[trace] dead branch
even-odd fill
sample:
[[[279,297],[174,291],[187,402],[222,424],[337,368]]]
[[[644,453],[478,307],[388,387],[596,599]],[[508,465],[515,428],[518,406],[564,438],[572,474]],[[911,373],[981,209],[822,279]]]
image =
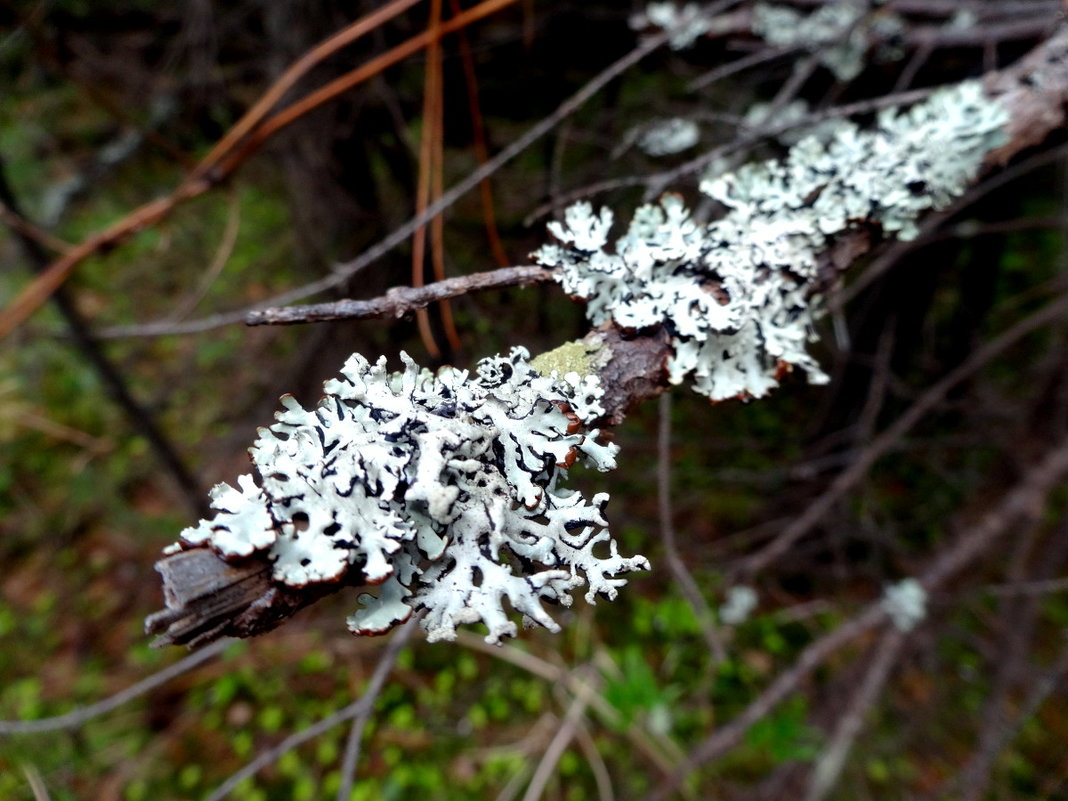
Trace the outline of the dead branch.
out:
[[[250,312],[245,317],[246,325],[291,324],[346,319],[390,318],[399,319],[435,302],[464,295],[468,293],[551,282],[555,276],[552,272],[535,265],[523,265],[446,279],[420,287],[397,287],[389,290],[383,297],[367,300],[344,300],[333,302],[300,306],[276,307]]]

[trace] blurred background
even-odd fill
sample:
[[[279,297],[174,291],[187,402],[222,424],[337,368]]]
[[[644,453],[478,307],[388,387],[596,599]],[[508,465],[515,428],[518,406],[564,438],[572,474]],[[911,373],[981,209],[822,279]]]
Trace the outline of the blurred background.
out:
[[[400,655],[367,723],[352,798],[637,799],[677,773],[696,750],[793,669],[805,648],[846,627],[891,584],[937,565],[969,531],[1002,525],[960,571],[926,597],[927,618],[909,633],[869,627],[828,652],[677,791],[680,798],[1068,798],[1068,723],[1063,706],[1068,542],[1063,485],[1049,482],[1022,514],[999,523],[1005,501],[1068,430],[1068,380],[1064,300],[1068,211],[1065,137],[1059,132],[929,224],[914,243],[886,242],[859,260],[832,291],[817,353],[833,384],[811,388],[798,376],[761,402],[715,404],[680,388],[670,404],[645,404],[613,433],[622,450],[614,474],[573,473],[575,486],[613,494],[607,514],[622,551],[648,555],[655,570],[633,576],[617,601],[558,612],[564,633],[528,632],[502,649],[484,648],[476,632],[455,644],[427,645],[418,633]],[[584,313],[553,285],[465,296],[416,318],[249,328],[235,321],[243,310],[337,272],[530,128],[643,40],[628,22],[640,4],[519,0],[370,76],[205,175],[204,190],[80,262],[58,292],[0,344],[0,719],[56,716],[124,689],[185,655],[149,649],[142,619],[163,604],[153,562],[204,510],[209,487],[248,471],[246,449],[286,392],[311,405],[350,352],[462,366],[517,344],[538,353],[586,333]],[[789,144],[760,127],[796,115],[970,78],[1012,63],[1048,36],[1057,2],[884,3],[853,23],[862,59],[855,74],[835,72],[815,49],[752,34],[753,3],[723,3],[724,31],[683,50],[659,47],[614,78],[446,212],[444,219],[313,298],[376,297],[392,286],[525,263],[548,238],[543,225],[578,197],[612,206],[618,219],[667,188],[711,215],[696,187],[717,146],[722,166],[781,155]],[[9,304],[48,263],[176,187],[290,66],[382,2],[51,2],[0,3],[0,303]],[[353,639],[344,627],[356,593],[340,592],[286,624],[75,728],[0,737],[0,798],[159,799],[204,797],[254,757],[364,693],[384,641]],[[344,725],[287,753],[230,793],[239,799],[328,799],[343,785]],[[284,109],[477,3],[418,3],[312,67],[280,98]],[[696,139],[676,153],[641,147],[651,124],[679,117],[695,124]],[[765,559],[765,548],[799,519],[807,523],[788,548]],[[835,4],[796,0],[789,8],[805,18]],[[670,498],[659,497],[656,478],[671,467]],[[955,369],[958,378],[936,398],[929,391]],[[888,431],[873,466],[858,468]],[[746,615],[732,612],[745,596],[756,600]],[[665,545],[665,504],[676,535]],[[552,753],[561,726],[572,736]]]

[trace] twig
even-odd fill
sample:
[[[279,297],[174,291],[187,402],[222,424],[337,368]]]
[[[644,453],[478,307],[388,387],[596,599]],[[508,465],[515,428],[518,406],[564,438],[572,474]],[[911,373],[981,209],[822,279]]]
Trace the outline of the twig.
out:
[[[219,801],[226,796],[242,781],[274,762],[284,754],[324,733],[338,724],[361,715],[365,709],[373,707],[401,651],[413,632],[421,615],[416,614],[404,625],[395,630],[385,647],[363,695],[357,700],[327,717],[291,735],[277,745],[262,752],[258,756],[232,775],[206,797],[204,801]]]
[[[227,217],[221,239],[210,264],[203,274],[195,289],[179,302],[171,317],[172,321],[178,321],[189,315],[206,296],[212,284],[219,276],[229,260],[236,244],[240,228],[241,206],[237,192],[231,192]]]
[[[197,515],[206,515],[208,506],[199,483],[176,449],[147,408],[136,399],[124,375],[106,353],[88,323],[70,296],[64,292],[53,293],[54,304],[64,319],[74,343],[94,369],[111,398],[124,413],[132,428],[146,440],[153,454],[176,485],[186,506]],[[38,240],[29,236],[20,229],[16,229],[15,234],[35,272],[40,275],[47,269],[48,257]],[[7,180],[2,159],[0,159],[0,202],[16,216],[23,219],[18,203]]]
[[[426,33],[416,36],[350,73],[312,93],[283,111],[260,123],[263,115],[279,99],[267,100],[288,90],[287,81],[295,82],[302,72],[296,68],[314,55],[315,63],[333,51],[326,45],[352,41],[356,30],[371,29],[384,20],[383,15],[397,13],[418,0],[395,0],[394,4],[369,15],[315,48],[290,69],[298,73],[295,77],[287,72],[235,128],[231,130],[171,194],[143,205],[107,228],[83,241],[51,264],[5,308],[0,310],[0,338],[4,337],[31,315],[60,286],[80,263],[96,252],[125,240],[132,233],[154,225],[167,216],[177,205],[205,193],[234,171],[268,138],[311,110],[429,44],[433,37]],[[449,21],[433,36],[442,35],[488,14],[515,0],[485,0],[482,4]],[[254,132],[246,135],[254,127]]]
[[[269,325],[304,323],[328,320],[382,318],[401,318],[436,301],[475,292],[548,282],[554,279],[554,273],[536,265],[523,265],[450,278],[420,287],[399,287],[388,290],[385,296],[368,300],[347,300],[300,306],[275,307],[247,313],[245,319],[246,325]]]
[[[840,499],[865,476],[874,463],[889,450],[910,430],[942,401],[950,390],[1027,335],[1040,328],[1056,322],[1068,312],[1068,295],[1065,295],[1014,325],[973,353],[962,363],[948,373],[923,394],[905,413],[871,442],[844,471],[837,476],[830,486],[773,540],[745,562],[740,569],[743,574],[750,575],[760,571],[788,551],[791,545],[814,528]]]
[[[585,691],[576,694],[556,733],[546,749],[528,785],[522,801],[536,801],[540,798],[558,763],[565,750],[576,735],[587,706],[596,691],[588,682],[583,682]]]
[[[734,74],[779,58],[791,55],[802,49],[799,45],[795,47],[769,48],[762,49],[722,65],[701,76],[692,80],[687,87],[688,92],[705,88],[721,80]]]
[[[787,697],[820,665],[837,650],[885,622],[888,613],[879,599],[870,604],[854,617],[806,647],[790,669],[781,674],[744,710],[729,723],[720,727],[694,749],[676,774],[647,796],[643,801],[664,801],[693,770],[725,753],[739,743],[747,731]],[[1042,514],[1046,497],[1068,472],[1068,436],[1056,443],[1039,463],[1025,475],[978,524],[964,527],[965,533],[937,557],[933,565],[919,579],[924,591],[929,595],[967,567],[1020,519],[1035,520]]]
[[[191,654],[129,687],[103,700],[58,716],[26,721],[0,721],[0,735],[24,734],[75,729],[92,719],[98,717],[143,695],[215,657],[235,640],[226,639],[217,641],[206,647]]]
[[[899,657],[906,642],[906,634],[895,627],[889,627],[876,647],[873,659],[850,703],[839,721],[831,739],[813,770],[806,801],[822,801],[835,786],[854,743],[862,728],[865,717],[878,698],[889,677],[891,669]]]
[[[482,638],[460,629],[457,640],[458,644],[512,664],[551,683],[564,686],[573,696],[590,693],[592,689],[574,673],[513,646],[493,646],[486,644]],[[646,756],[664,776],[671,776],[677,767],[677,762],[681,755],[675,753],[677,749],[669,738],[663,738],[639,728],[635,723],[626,729],[627,735],[637,750]],[[595,693],[589,696],[589,705],[604,721],[617,726],[621,718],[618,710],[601,695]]]
[[[579,720],[576,739],[585,756],[590,769],[593,775],[598,792],[598,801],[615,801],[615,795],[612,784],[611,776],[596,744],[584,720]]]
[[[1021,705],[1018,713],[1013,720],[1002,720],[1000,725],[991,735],[989,746],[991,752],[996,755],[1004,750],[1018,733],[1022,726],[1037,713],[1047,699],[1068,676],[1068,643],[1066,643],[1054,663],[1033,682],[1031,691]],[[949,787],[942,789],[939,795],[943,797],[951,793],[953,798],[959,798],[953,786],[962,777],[957,777],[955,781],[951,780]],[[965,777],[974,764],[971,761],[965,768]],[[1039,793],[1035,797],[1050,797],[1045,793]]]
[[[659,400],[657,451],[657,481],[659,525],[669,566],[700,625],[701,631],[708,646],[713,666],[727,662],[726,651],[716,626],[715,619],[695,580],[680,555],[675,535],[671,497],[671,392],[664,392]]]
[[[40,227],[31,223],[14,210],[8,207],[6,203],[0,201],[0,221],[7,225],[12,230],[21,236],[32,240],[42,247],[60,254],[68,252],[72,247],[69,243],[59,239]]]
[[[646,39],[635,49],[609,66],[564,102],[554,111],[501,151],[443,194],[439,200],[429,205],[423,214],[413,217],[355,259],[336,266],[330,275],[287,291],[252,307],[176,325],[159,323],[112,329],[105,332],[108,337],[137,336],[155,336],[203,332],[239,322],[262,309],[291,303],[344,284],[354,275],[376,261],[401,243],[407,241],[415,230],[439,214],[530,146],[617,77],[667,41],[667,33]],[[0,314],[0,337],[4,333]],[[442,24],[442,29],[447,28],[451,21]]]
[[[21,767],[33,794],[34,801],[50,801],[50,797],[47,788],[39,771],[35,766],[29,764],[25,764]]]
[[[1031,595],[1039,595],[1065,591],[1068,591],[1068,578],[1015,583],[991,586],[980,590],[996,596]]]
[[[341,779],[337,795],[338,801],[346,801],[350,798],[355,779],[356,769],[359,759],[361,742],[363,734],[374,708],[373,696],[371,701],[364,704],[354,718],[349,733],[340,769]],[[416,619],[407,624],[408,629],[413,628],[423,613],[416,614]],[[376,677],[381,669],[384,675],[388,673],[389,668],[383,670],[381,662],[376,672]],[[378,695],[382,683],[374,691],[374,696]],[[403,642],[396,647],[398,654]],[[371,684],[364,698],[371,692]],[[405,632],[404,639],[410,636]],[[386,660],[386,653],[381,659]],[[376,680],[372,676],[372,683]]]

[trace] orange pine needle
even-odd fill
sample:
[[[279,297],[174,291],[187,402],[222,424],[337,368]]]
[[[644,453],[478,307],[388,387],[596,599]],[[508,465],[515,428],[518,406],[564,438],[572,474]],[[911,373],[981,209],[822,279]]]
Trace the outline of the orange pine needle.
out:
[[[414,4],[418,0],[396,0],[389,5],[355,23],[319,45],[295,63],[200,163],[170,195],[144,204],[104,230],[84,240],[54,262],[27,285],[11,304],[0,311],[0,338],[5,337],[39,308],[66,279],[77,265],[95,253],[119,243],[137,231],[158,223],[179,203],[205,193],[236,169],[264,140],[311,110],[429,44],[440,36],[459,29],[517,1],[515,0],[488,0],[441,25],[436,33],[423,32],[358,69],[328,84],[259,124],[263,117],[292,84],[318,61],[308,61],[313,57],[320,60],[361,35],[371,19],[377,20],[376,24]],[[239,143],[243,145],[235,152],[230,152]]]
[[[441,0],[432,0],[428,32],[435,34],[427,48],[427,62],[424,85],[423,120],[420,143],[419,168],[416,203],[416,215],[422,215],[431,198],[431,175],[435,168],[436,155],[437,121],[442,103],[440,88],[441,61],[438,33],[441,21]],[[426,225],[420,225],[413,234],[412,265],[411,284],[415,287],[424,286],[423,278],[425,259]],[[433,359],[441,358],[441,351],[434,336],[427,309],[419,309],[416,314],[418,327],[424,346]]]

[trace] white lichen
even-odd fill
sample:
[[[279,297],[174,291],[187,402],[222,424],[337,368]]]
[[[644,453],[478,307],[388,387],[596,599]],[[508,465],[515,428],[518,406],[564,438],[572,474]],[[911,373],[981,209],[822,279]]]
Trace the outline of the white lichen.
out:
[[[792,146],[811,136],[822,142],[827,142],[846,124],[841,118],[833,117],[806,124],[801,122],[811,113],[810,105],[802,99],[797,99],[774,111],[774,119],[770,117],[775,104],[759,102],[750,106],[743,118],[743,123],[753,131],[758,131],[764,126],[772,124],[776,127],[783,126],[792,126],[775,135],[775,139],[782,144]]]
[[[655,120],[640,128],[636,133],[638,147],[651,156],[657,157],[676,154],[686,150],[697,144],[700,138],[700,128],[693,120],[678,117]]]
[[[669,33],[668,45],[675,50],[681,50],[693,46],[697,39],[715,30],[715,19],[696,3],[653,2],[646,5],[644,12],[633,15],[629,23],[633,29],[657,28]]]
[[[868,44],[866,31],[861,21],[864,12],[862,5],[846,0],[840,0],[824,5],[807,15],[787,6],[758,3],[753,8],[752,32],[775,47],[790,48],[800,47],[819,54],[820,62],[842,81],[853,80],[863,69]]]
[[[947,207],[972,182],[986,153],[1004,142],[1005,109],[985,96],[979,83],[969,82],[937,92],[908,111],[883,110],[870,131],[845,122],[829,139],[805,138],[783,159],[749,165],[701,184],[701,190],[727,208],[725,216],[706,225],[695,222],[679,197],[669,195],[636,211],[625,234],[608,249],[613,213],[580,202],[566,210],[564,221],[549,224],[549,232],[560,242],[540,248],[532,257],[544,266],[560,269],[559,280],[568,293],[587,300],[587,316],[595,326],[610,320],[629,330],[664,325],[672,335],[671,381],[693,380],[695,390],[714,399],[762,397],[791,369],[799,366],[814,383],[827,379],[807,349],[820,308],[813,294],[820,257],[840,235],[861,224],[879,224],[885,234],[908,240],[918,234],[917,220],[923,213]]]
[[[362,608],[349,619],[350,629],[360,634],[383,633],[421,608],[428,610],[423,622],[431,640],[454,639],[457,625],[484,622],[490,643],[515,634],[504,600],[528,622],[559,629],[542,604],[571,605],[570,591],[585,584],[589,603],[598,595],[614,598],[626,572],[649,568],[643,556],[620,557],[602,514],[608,495],[601,493],[589,499],[562,486],[576,458],[601,471],[614,468],[615,446],[598,442],[599,431],[586,425],[603,411],[598,402],[602,392],[595,377],[574,374],[542,376],[530,366],[525,349],[516,348],[507,356],[482,360],[475,376],[450,368],[433,375],[402,354],[405,370],[389,374],[384,358],[374,365],[355,354],[345,363],[341,378],[326,383],[326,396],[310,411],[287,396],[273,426],[263,430],[251,451],[257,477],[241,476],[236,489],[222,483],[211,493],[216,516],[182,532],[179,547],[211,546],[223,559],[234,560],[264,551],[273,563],[273,580],[297,588],[313,583],[342,581],[378,585],[376,594],[361,594]]]
[[[728,591],[725,601],[720,607],[718,611],[720,621],[725,625],[736,626],[748,620],[751,614],[756,608],[758,604],[758,595],[752,587],[745,585],[734,585]]]
[[[895,626],[902,632],[909,632],[926,617],[927,594],[920,582],[913,578],[907,578],[895,584],[886,587],[881,601],[881,605]]]

